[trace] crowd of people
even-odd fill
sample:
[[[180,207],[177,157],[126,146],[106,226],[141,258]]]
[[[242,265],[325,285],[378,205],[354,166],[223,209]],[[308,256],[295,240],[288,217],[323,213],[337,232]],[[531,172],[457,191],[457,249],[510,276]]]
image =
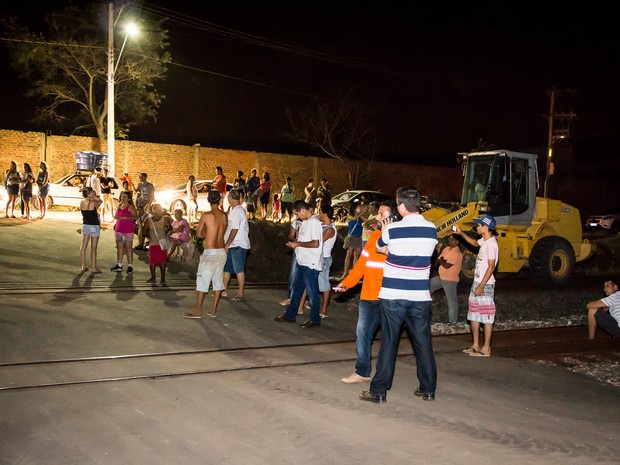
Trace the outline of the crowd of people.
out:
[[[36,205],[40,212],[38,219],[44,218],[46,214],[47,200],[49,189],[49,175],[47,163],[43,161],[39,163],[39,170],[36,177],[29,163],[23,163],[21,172],[18,170],[18,166],[15,161],[11,161],[9,167],[5,172],[4,183],[7,193],[7,202],[5,208],[5,218],[17,218],[15,214],[15,210],[19,201],[22,219],[27,220],[33,219],[31,211],[34,184],[38,189],[38,204]]]
[[[338,236],[333,220],[330,186],[324,178],[315,190],[313,179],[305,186],[302,199],[294,200],[297,194],[289,176],[279,192],[270,198],[272,188],[268,172],[259,179],[255,168],[247,180],[239,170],[230,191],[222,167],[217,167],[216,176],[208,193],[209,211],[201,213],[195,231],[196,239],[202,240],[202,251],[196,273],[196,301],[193,311],[181,314],[186,319],[216,318],[220,299],[227,298],[234,302],[244,302],[246,260],[251,249],[249,220],[259,213],[261,219],[267,219],[266,205],[272,199],[272,219],[279,222],[285,215],[290,222],[287,245],[291,252],[288,298],[279,303],[286,309],[273,319],[279,323],[293,323],[309,308],[309,316],[299,327],[306,329],[320,327],[323,319],[328,318],[331,292],[344,293],[361,284],[356,332],[356,371],[340,380],[346,384],[370,382],[369,388],[360,392],[360,400],[383,403],[392,385],[400,335],[404,326],[413,345],[419,383],[413,393],[426,401],[434,400],[437,387],[437,371],[432,345],[430,313],[433,293],[441,289],[445,292],[449,323],[456,323],[459,314],[457,290],[462,258],[460,243],[465,241],[478,250],[473,282],[469,292],[467,319],[471,327],[472,343],[461,352],[472,357],[490,357],[495,313],[495,273],[499,253],[495,218],[487,214],[472,220],[477,237],[466,234],[456,225],[444,243],[440,243],[435,225],[421,214],[421,196],[416,188],[404,186],[396,190],[395,201],[367,203],[365,199],[349,206],[344,273],[333,288],[330,282],[333,249]],[[156,192],[146,173],[141,173],[136,185],[126,172],[117,206],[109,208],[114,221],[117,262],[110,271],[122,272],[125,259],[128,273],[133,273],[133,251],[147,250],[150,275],[146,282],[156,286],[158,269],[160,285],[166,286],[166,267],[176,251],[192,240],[192,227],[180,209],[168,214],[156,200]],[[82,190],[80,209],[83,221],[80,254],[82,272],[103,273],[97,263],[97,250],[106,204],[107,171],[97,171]],[[589,338],[594,340],[598,327],[614,337],[620,337],[620,297],[617,281],[609,280],[604,283],[605,297],[587,303]],[[21,173],[14,162],[6,173],[6,184],[9,195],[5,216],[14,218],[16,196],[30,201],[28,184],[37,183],[42,196],[50,177],[45,163],[41,163],[38,175],[34,175],[26,163]],[[373,377],[371,358],[373,339],[380,329],[382,337]],[[195,201],[194,176],[188,176],[187,195]],[[237,294],[232,298],[228,292],[233,275],[237,281]],[[203,306],[211,287],[212,293],[210,308],[205,314]],[[31,215],[26,205],[23,217]],[[434,266],[438,275],[430,274]],[[224,198],[229,206],[224,210]],[[138,245],[133,247],[137,235]]]

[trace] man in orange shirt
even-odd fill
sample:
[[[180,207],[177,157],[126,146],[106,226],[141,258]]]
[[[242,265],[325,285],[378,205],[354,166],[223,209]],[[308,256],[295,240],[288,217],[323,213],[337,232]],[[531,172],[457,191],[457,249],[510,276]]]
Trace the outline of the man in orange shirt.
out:
[[[463,256],[459,246],[459,242],[455,234],[449,236],[447,246],[443,248],[437,260],[439,276],[434,276],[430,281],[430,293],[432,294],[439,289],[443,288],[446,296],[448,307],[448,323],[456,323],[458,319],[458,302],[457,289]]]
[[[387,201],[382,203],[375,218],[379,227],[372,232],[355,265],[349,272],[345,279],[333,290],[337,292],[344,292],[358,284],[359,280],[363,278],[359,304],[359,312],[356,330],[356,363],[355,372],[349,376],[341,379],[343,383],[350,384],[370,381],[372,348],[373,339],[381,320],[381,303],[379,299],[379,292],[381,288],[384,264],[387,256],[377,252],[376,247],[377,240],[381,237],[381,227],[391,223],[394,219],[391,213],[396,212],[396,207],[393,201]]]

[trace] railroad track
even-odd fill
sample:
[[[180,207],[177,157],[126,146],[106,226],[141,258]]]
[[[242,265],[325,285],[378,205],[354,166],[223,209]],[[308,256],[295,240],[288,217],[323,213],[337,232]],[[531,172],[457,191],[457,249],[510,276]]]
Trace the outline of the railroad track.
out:
[[[148,378],[152,379],[246,370],[281,368],[292,366],[332,363],[355,360],[355,340],[348,341],[294,344],[178,352],[137,354],[56,360],[42,360],[0,364],[0,391],[39,389],[69,385],[127,381]],[[538,360],[569,367],[581,360],[590,363],[615,361],[620,363],[620,341],[602,336],[593,341],[586,340],[587,326],[577,326],[496,331],[493,336],[493,356]],[[470,334],[434,336],[454,342],[461,341],[464,348],[470,341]],[[412,355],[410,343],[400,344],[399,357],[407,357]],[[375,344],[376,351],[380,344]]]

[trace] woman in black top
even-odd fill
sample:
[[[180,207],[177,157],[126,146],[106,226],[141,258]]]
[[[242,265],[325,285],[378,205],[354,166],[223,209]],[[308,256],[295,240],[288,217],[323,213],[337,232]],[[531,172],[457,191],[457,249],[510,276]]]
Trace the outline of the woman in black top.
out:
[[[86,187],[82,189],[82,194],[84,198],[80,204],[80,208],[83,220],[82,235],[82,243],[80,251],[81,259],[81,272],[89,271],[86,265],[86,252],[89,242],[91,243],[90,257],[91,259],[91,266],[90,270],[92,274],[97,274],[103,272],[97,266],[96,262],[97,258],[97,249],[100,233],[100,224],[99,215],[97,210],[102,203],[102,200],[91,187]]]

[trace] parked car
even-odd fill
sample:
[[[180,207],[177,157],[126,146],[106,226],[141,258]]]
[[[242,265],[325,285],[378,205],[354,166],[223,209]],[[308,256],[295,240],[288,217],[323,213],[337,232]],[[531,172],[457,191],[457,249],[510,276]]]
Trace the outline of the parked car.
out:
[[[187,198],[186,189],[187,183],[183,183],[172,189],[155,192],[155,200],[166,210],[171,213],[178,209],[182,209],[185,215],[187,212]],[[195,184],[198,191],[198,196],[197,200],[198,206],[198,212],[206,212],[211,210],[208,200],[208,193],[213,183],[213,180],[197,180]],[[229,206],[227,198],[225,196],[223,206],[225,212]],[[227,183],[226,190],[230,191],[233,187],[232,183]]]
[[[379,191],[367,190],[347,190],[332,197],[332,205],[334,209],[334,221],[339,222],[345,222],[349,212],[349,207],[352,202],[360,202],[363,196],[368,203],[375,201],[380,202],[393,199],[390,196]]]
[[[584,226],[588,230],[604,230],[609,232],[618,233],[620,230],[620,208],[612,208],[603,210],[602,214],[590,215],[587,219]]]
[[[87,183],[89,173],[78,172],[63,176],[58,180],[49,183],[48,208],[52,206],[61,206],[79,208],[80,203],[83,199],[81,190]],[[116,206],[122,187],[122,183],[118,177],[114,177],[114,185],[111,191]]]

